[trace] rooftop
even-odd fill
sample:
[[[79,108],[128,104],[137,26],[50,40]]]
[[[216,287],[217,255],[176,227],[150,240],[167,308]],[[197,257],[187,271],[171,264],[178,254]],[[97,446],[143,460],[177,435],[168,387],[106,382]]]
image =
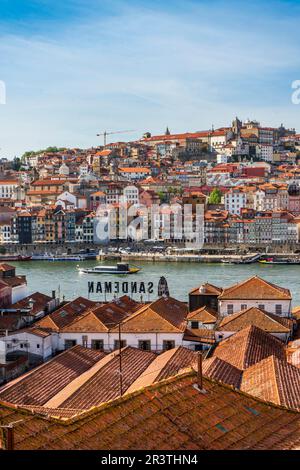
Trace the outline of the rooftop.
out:
[[[285,360],[284,344],[278,339],[266,332],[252,325],[247,327],[219,343],[213,353],[213,356],[221,359],[236,367],[241,370],[244,370],[262,360],[272,355],[282,360]]]
[[[57,450],[61,449],[112,450],[142,449],[147,450],[211,450],[233,449],[258,450],[287,450],[300,448],[300,414],[277,406],[268,404],[206,378],[202,382],[207,393],[201,393],[195,388],[196,376],[194,372],[189,372],[139,390],[131,394],[126,395],[112,402],[96,407],[85,413],[67,410],[43,409],[41,415],[38,408],[21,409],[4,402],[0,403],[0,424],[5,425],[14,422],[14,441],[16,450]]]

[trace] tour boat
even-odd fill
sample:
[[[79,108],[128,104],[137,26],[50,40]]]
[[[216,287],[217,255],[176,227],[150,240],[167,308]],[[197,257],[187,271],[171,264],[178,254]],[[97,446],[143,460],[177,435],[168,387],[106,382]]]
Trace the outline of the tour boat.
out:
[[[140,271],[140,268],[132,266],[126,263],[117,263],[117,265],[115,266],[104,266],[106,265],[97,266],[93,268],[79,268],[79,271],[83,273],[92,274],[114,274],[121,275],[134,274]]]

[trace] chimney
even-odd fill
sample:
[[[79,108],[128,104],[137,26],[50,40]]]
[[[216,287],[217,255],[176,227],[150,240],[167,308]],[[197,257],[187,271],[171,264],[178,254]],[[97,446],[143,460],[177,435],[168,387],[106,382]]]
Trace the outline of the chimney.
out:
[[[0,428],[2,431],[3,438],[2,439],[3,443],[2,444],[2,449],[5,450],[10,451],[14,450],[14,430],[12,425],[9,425],[5,426],[1,426]]]
[[[202,361],[203,357],[201,352],[199,352],[197,356],[197,383],[194,384],[193,387],[194,388],[199,392],[202,394],[207,394],[208,392],[203,387],[203,378]]]
[[[52,299],[55,300],[56,298],[56,291],[54,290],[52,290]]]

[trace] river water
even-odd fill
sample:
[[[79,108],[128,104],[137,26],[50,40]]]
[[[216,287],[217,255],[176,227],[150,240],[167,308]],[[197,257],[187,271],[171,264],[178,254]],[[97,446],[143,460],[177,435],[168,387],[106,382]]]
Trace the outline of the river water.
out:
[[[139,273],[128,276],[80,274],[77,269],[78,262],[71,262],[28,261],[30,262],[13,263],[17,268],[17,273],[27,276],[29,294],[38,291],[50,295],[53,290],[60,291],[60,297],[70,300],[79,296],[88,297],[92,300],[105,300],[104,294],[88,294],[88,281],[102,282],[126,281],[147,282],[154,282],[154,292],[150,295],[144,295],[144,300],[154,300],[157,296],[157,285],[160,277],[165,276],[168,282],[170,295],[180,300],[187,301],[189,291],[205,282],[209,282],[221,287],[226,287],[254,275],[258,275],[271,282],[290,289],[293,296],[293,306],[300,305],[300,291],[299,287],[300,275],[300,265],[290,266],[270,265],[264,266],[257,263],[249,265],[236,265],[189,263],[137,262],[142,269]],[[101,264],[110,265],[114,262],[85,261],[80,263],[80,267],[91,267]],[[140,294],[132,296],[140,301]],[[106,300],[110,300],[114,296],[109,294]]]

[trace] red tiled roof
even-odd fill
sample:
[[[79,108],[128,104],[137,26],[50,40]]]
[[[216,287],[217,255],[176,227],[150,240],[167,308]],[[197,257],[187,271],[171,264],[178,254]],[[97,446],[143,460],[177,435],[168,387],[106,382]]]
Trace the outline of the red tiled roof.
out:
[[[272,355],[276,356],[279,359],[284,360],[285,356],[284,348],[284,344],[278,339],[258,328],[254,326],[249,326],[219,343],[212,355],[221,359],[242,370],[244,370],[251,366]]]
[[[241,386],[241,390],[263,400],[270,402],[300,411],[300,369],[285,361],[281,360],[274,356],[270,356],[244,371]]]
[[[102,450],[164,450],[235,450],[280,450],[296,449],[300,447],[300,414],[273,406],[205,378],[202,383],[207,393],[201,393],[195,388],[196,374],[193,372],[172,378],[118,399],[70,419],[70,410],[50,410],[47,417],[37,415],[38,410],[25,410],[0,402],[0,421],[3,426],[14,422],[14,441],[16,450]],[[51,416],[65,416],[59,419],[52,419]]]
[[[78,388],[74,389],[73,393],[62,403],[58,406],[61,408],[67,408],[88,409],[101,403],[106,402],[120,396],[120,363],[119,352],[117,351],[108,356],[102,360],[103,366],[83,384]],[[122,378],[123,392],[125,392],[129,387],[140,375],[148,366],[152,362],[155,357],[154,353],[130,347],[122,349]]]
[[[10,308],[15,309],[24,309],[29,308],[29,304],[32,299],[33,302],[33,307],[31,311],[31,315],[34,315],[44,310],[47,305],[52,299],[48,296],[44,294],[37,292],[17,302],[10,307]]]
[[[236,388],[239,388],[241,382],[242,376],[242,371],[239,369],[217,357],[212,357],[203,361],[203,373],[205,376],[217,381],[223,382]]]
[[[22,405],[42,405],[55,395],[74,379],[90,368],[98,361],[106,355],[99,351],[84,348],[78,345],[61,354],[37,368],[14,380],[4,387],[0,388],[0,400]]]
[[[142,307],[129,317],[123,320],[122,325],[122,332],[183,332],[186,324],[186,318],[188,311],[186,304],[171,297],[162,297],[155,301]]]
[[[55,332],[71,323],[77,318],[85,313],[89,309],[96,305],[96,303],[82,297],[79,297],[73,301],[68,303],[59,309],[49,315],[46,316],[37,323],[38,326],[42,328],[52,328]]]
[[[187,319],[190,321],[200,321],[201,323],[208,324],[212,324],[216,323],[217,319],[217,312],[216,312],[212,309],[206,306],[204,306],[188,314]]]
[[[276,315],[267,312],[255,307],[250,308],[234,314],[229,315],[221,320],[219,324],[217,329],[220,331],[227,331],[236,332],[241,330],[251,325],[253,325],[261,329],[270,333],[288,333],[292,330],[293,326],[293,321],[286,318],[282,318]]]
[[[200,290],[202,287],[201,295],[219,295],[221,294],[223,289],[208,283],[206,283],[201,286],[193,289],[190,291],[190,295],[198,295],[200,294]]]
[[[225,288],[219,298],[221,300],[244,300],[248,299],[263,300],[291,300],[291,295],[289,290],[278,286],[260,278],[259,276],[254,276],[244,281],[239,283],[228,288]]]

